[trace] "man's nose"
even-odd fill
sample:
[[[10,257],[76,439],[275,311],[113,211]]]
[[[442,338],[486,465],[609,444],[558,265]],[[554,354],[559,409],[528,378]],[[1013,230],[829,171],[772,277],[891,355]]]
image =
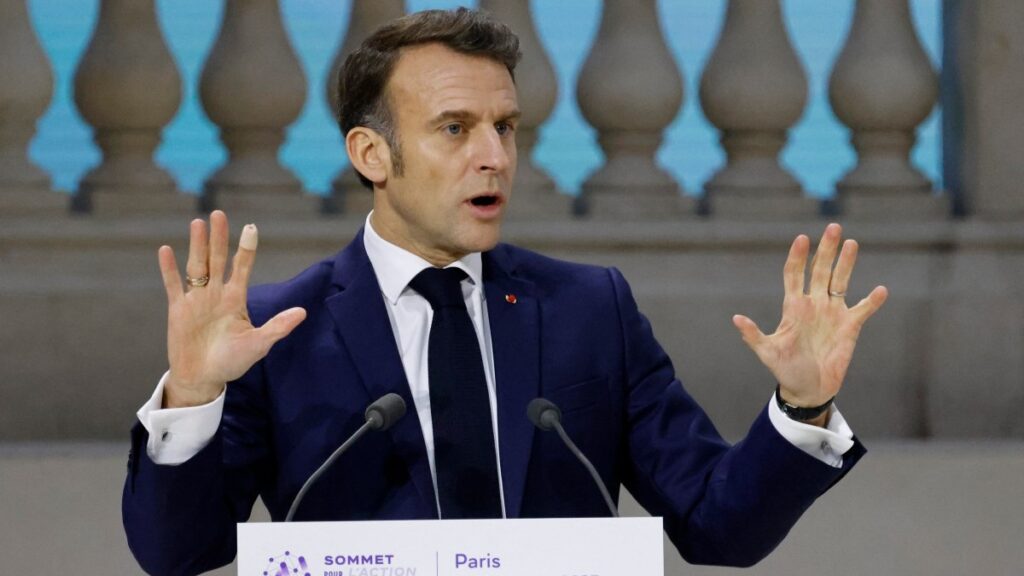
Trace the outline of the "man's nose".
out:
[[[506,139],[512,140],[510,136],[502,137],[494,128],[481,133],[476,145],[476,162],[479,170],[500,172],[508,169],[511,163],[509,148],[514,149],[514,142],[508,149]]]

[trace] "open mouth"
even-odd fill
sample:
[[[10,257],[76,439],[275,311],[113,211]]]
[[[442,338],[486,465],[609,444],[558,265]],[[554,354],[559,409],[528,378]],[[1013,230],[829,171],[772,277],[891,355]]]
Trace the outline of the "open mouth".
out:
[[[477,196],[471,199],[470,201],[472,205],[480,207],[488,207],[496,205],[500,202],[499,196],[495,195],[488,195],[484,194],[486,195]]]

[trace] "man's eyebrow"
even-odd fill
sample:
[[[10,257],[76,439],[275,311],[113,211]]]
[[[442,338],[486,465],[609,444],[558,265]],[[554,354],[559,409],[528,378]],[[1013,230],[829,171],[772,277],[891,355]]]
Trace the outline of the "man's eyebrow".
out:
[[[465,121],[469,120],[473,120],[478,117],[466,110],[445,110],[440,113],[431,119],[431,124],[435,124],[455,120]]]
[[[522,115],[521,111],[519,109],[515,109],[502,117],[501,121],[516,121],[520,119]]]
[[[436,124],[451,121],[474,121],[479,119],[479,116],[467,110],[445,110],[433,117],[429,123]],[[512,121],[517,120],[523,115],[519,109],[514,109],[500,118],[500,121]]]

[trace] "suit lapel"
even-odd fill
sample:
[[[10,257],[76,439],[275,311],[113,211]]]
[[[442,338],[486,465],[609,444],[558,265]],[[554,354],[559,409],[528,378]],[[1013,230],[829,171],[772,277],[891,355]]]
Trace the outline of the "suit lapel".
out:
[[[364,248],[361,230],[352,243],[336,257],[332,281],[339,291],[326,299],[326,305],[364,385],[370,397],[375,400],[388,393],[397,393],[406,401],[407,414],[386,432],[391,435],[398,452],[407,464],[414,483],[428,509],[436,516],[436,501],[420,424],[380,288]]]
[[[538,395],[540,374],[539,367],[540,343],[539,305],[533,283],[514,277],[514,267],[503,245],[483,255],[484,285],[493,351],[497,398],[501,468],[507,516],[513,518],[518,517],[520,513],[534,430],[526,415],[527,404]]]

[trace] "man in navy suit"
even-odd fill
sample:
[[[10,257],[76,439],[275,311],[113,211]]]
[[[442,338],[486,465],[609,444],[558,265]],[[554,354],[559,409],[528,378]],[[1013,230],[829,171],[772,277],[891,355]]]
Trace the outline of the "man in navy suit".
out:
[[[624,484],[651,513],[664,516],[666,531],[688,562],[751,566],[772,550],[813,500],[843,476],[864,452],[831,402],[841,387],[861,326],[886,300],[882,286],[851,308],[844,298],[858,248],[834,223],[825,229],[806,287],[803,279],[811,243],[804,235],[794,240],[784,270],[786,295],[777,332],[766,336],[746,316],[733,317],[737,330],[778,381],[777,391],[742,442],[729,447],[680,383],[619,271],[558,261],[499,242],[500,225],[516,167],[515,130],[519,115],[513,75],[519,42],[508,28],[470,10],[411,14],[378,30],[347,61],[340,77],[340,121],[349,158],[375,199],[364,228],[347,248],[281,284],[247,289],[258,239],[255,225],[244,227],[228,280],[228,222],[222,211],[192,223],[184,284],[169,246],[160,247],[159,260],[169,302],[168,352],[170,369],[138,416],[122,509],[130,546],[143,568],[154,574],[194,574],[229,562],[235,553],[235,523],[246,520],[257,495],[280,521],[304,481],[342,441],[362,424],[364,407],[387,392],[400,394],[412,410],[388,431],[366,436],[329,469],[309,493],[296,520],[479,517],[597,516],[608,512],[596,488],[556,436],[536,431],[525,415],[533,398],[547,397],[561,408],[566,429],[589,457],[614,496]],[[448,314],[455,314],[472,340],[473,390],[459,389],[456,400],[478,397],[482,426],[454,426],[437,391],[446,385],[434,345]],[[470,445],[482,446],[486,469],[450,476],[452,454]],[[438,304],[420,277],[451,271],[454,302]],[[494,499],[492,512],[465,512],[457,496],[468,492]]]

